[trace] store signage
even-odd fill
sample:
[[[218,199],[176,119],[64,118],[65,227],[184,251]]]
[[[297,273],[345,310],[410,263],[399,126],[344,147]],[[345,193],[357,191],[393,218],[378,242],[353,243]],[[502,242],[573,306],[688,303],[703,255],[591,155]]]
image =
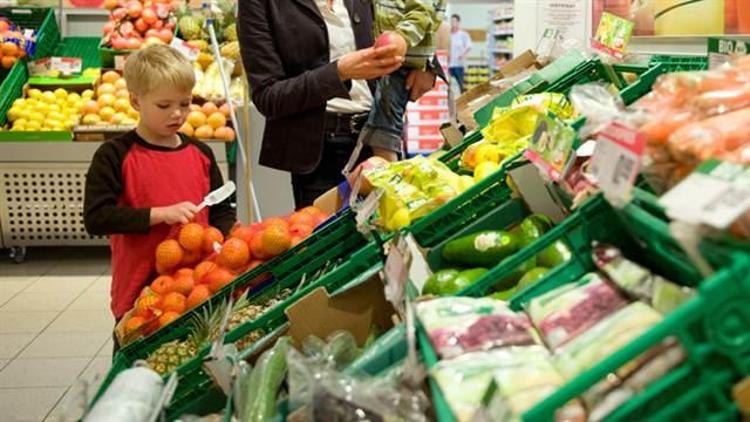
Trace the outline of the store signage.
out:
[[[576,40],[582,45],[591,36],[587,29],[587,20],[588,12],[591,2],[586,0],[541,0],[538,4],[538,11],[539,21],[538,28],[542,29],[542,32],[538,32],[537,41],[539,42],[545,37],[554,35],[551,31],[557,31],[553,38],[557,38],[561,37],[566,40]]]
[[[536,165],[539,170],[551,180],[557,182],[562,179],[571,160],[573,146],[576,136],[576,131],[551,112],[540,117],[535,131],[530,142],[529,147],[523,155]]]
[[[640,168],[641,160],[646,144],[643,134],[621,123],[613,122],[606,127],[599,133],[590,166],[590,171],[599,187],[611,201],[622,204],[629,202],[634,184]]]
[[[693,224],[704,224],[719,229],[725,229],[750,209],[750,167],[714,160],[710,160],[702,164],[689,176],[662,197],[659,202],[666,208],[669,217],[676,220],[680,220]]]
[[[734,57],[747,55],[750,50],[750,43],[744,41],[738,40],[719,38],[710,38],[707,40],[708,52],[709,68],[712,69],[720,67],[731,61]]]
[[[623,60],[634,29],[634,23],[630,21],[606,12],[602,14],[599,25],[592,43],[592,47],[619,60]]]
[[[28,68],[30,76],[45,76],[50,75],[51,72],[59,72],[63,75],[71,75],[77,73],[81,73],[82,69],[82,61],[80,58],[72,57],[48,57],[33,61],[28,64]]]
[[[200,53],[200,49],[190,45],[185,41],[177,37],[173,37],[170,46],[174,48],[185,56],[189,61],[195,61],[198,57]]]

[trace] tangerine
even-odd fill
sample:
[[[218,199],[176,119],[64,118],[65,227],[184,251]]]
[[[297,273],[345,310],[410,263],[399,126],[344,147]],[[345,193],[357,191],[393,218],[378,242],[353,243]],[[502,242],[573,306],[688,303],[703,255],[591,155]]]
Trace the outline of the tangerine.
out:
[[[186,298],[183,294],[173,291],[163,296],[160,303],[160,307],[162,311],[167,312],[171,311],[180,314],[185,311],[186,302]]]
[[[196,128],[202,126],[206,124],[206,116],[203,112],[199,111],[191,111],[186,118],[186,122],[190,124],[192,127]]]
[[[267,227],[262,233],[262,238],[261,238],[263,250],[270,256],[276,256],[288,250],[291,246],[291,236],[287,227],[275,224]]]
[[[205,116],[209,116],[213,113],[218,112],[219,110],[218,106],[214,103],[209,101],[209,102],[204,103],[201,108],[201,109]]]
[[[299,224],[310,226],[314,225],[315,217],[309,213],[300,212],[296,212],[291,215],[289,221],[289,225],[292,226]]]
[[[124,326],[124,330],[126,335],[133,333],[140,329],[147,321],[147,320],[142,317],[138,316],[134,316],[127,320]]]
[[[249,244],[253,234],[255,231],[249,226],[240,225],[231,232],[230,238],[234,238],[242,240]]]
[[[234,140],[236,135],[232,128],[225,126],[221,126],[223,127],[216,128],[214,132],[214,138],[216,139],[228,141]]]
[[[158,320],[159,324],[159,327],[163,327],[174,321],[179,318],[181,314],[177,312],[172,311],[169,311],[165,312],[160,316]]]
[[[157,246],[156,253],[156,263],[157,267],[167,271],[176,267],[183,261],[184,253],[178,241],[173,239],[169,239],[164,241],[163,241]]]
[[[188,296],[186,300],[186,308],[191,309],[210,298],[211,294],[211,290],[208,285],[202,284],[195,286]]]
[[[180,293],[184,295],[189,295],[193,288],[195,284],[193,276],[193,270],[189,269],[183,269],[179,271],[187,270],[188,271],[181,274],[175,274],[174,278],[173,291]]]
[[[193,273],[193,279],[196,284],[201,284],[207,274],[217,268],[219,268],[217,264],[211,261],[203,261],[197,265]]]
[[[272,257],[268,254],[263,247],[262,239],[263,235],[263,231],[256,231],[252,236],[249,245],[252,255],[256,258],[260,260],[266,260]]]
[[[208,273],[204,278],[204,283],[208,286],[212,293],[216,293],[217,292],[226,285],[230,283],[235,278],[234,274],[225,268],[220,267]]]
[[[188,223],[181,228],[178,237],[178,242],[185,250],[194,252],[197,251],[201,251],[203,244],[205,230],[199,223]]]
[[[209,254],[214,252],[214,243],[222,244],[224,241],[224,237],[221,231],[214,227],[209,227],[204,231],[203,252]]]
[[[313,231],[313,226],[306,224],[293,224],[289,230],[290,234],[294,237],[298,237],[303,239],[311,235]]]
[[[206,124],[210,126],[215,130],[226,125],[226,117],[221,112],[217,111],[212,113],[208,116],[206,120]]]
[[[250,251],[246,242],[237,238],[231,238],[222,245],[217,261],[218,264],[234,270],[239,269],[246,265],[250,258]]]
[[[150,287],[152,291],[158,295],[164,295],[169,293],[173,291],[174,287],[174,279],[169,276],[163,275],[158,277],[151,283]]]

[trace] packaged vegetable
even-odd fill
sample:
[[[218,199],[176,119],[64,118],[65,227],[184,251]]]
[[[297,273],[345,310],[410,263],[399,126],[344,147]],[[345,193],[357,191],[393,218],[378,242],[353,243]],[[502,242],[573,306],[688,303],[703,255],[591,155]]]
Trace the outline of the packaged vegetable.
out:
[[[519,420],[523,413],[531,408],[564,385],[565,381],[552,364],[549,352],[542,346],[503,348],[494,353],[498,360],[497,366],[492,373],[492,381],[483,399],[484,409],[482,419],[488,421],[502,421]],[[558,411],[555,419],[559,421],[585,420],[585,412],[578,401],[573,401]]]
[[[593,249],[592,256],[597,267],[608,276],[613,283],[631,296],[646,303],[662,314],[666,314],[672,311],[695,295],[692,289],[677,285],[651,272],[645,268],[625,258],[619,249],[610,245],[596,245]]]
[[[446,297],[417,304],[417,314],[428,334],[433,346],[442,358],[449,358],[473,351],[486,350],[500,347],[530,345],[539,343],[538,335],[525,314],[512,312],[505,302],[488,298]]]
[[[710,158],[717,158],[729,155],[734,151],[750,141],[750,133],[746,130],[750,123],[750,108],[745,108],[689,124],[680,128],[669,137],[670,150],[675,158],[680,161],[693,162],[697,165],[701,162]]]
[[[580,334],[555,353],[554,362],[556,367],[566,379],[572,379],[605,359],[621,348],[635,339],[662,320],[662,316],[650,307],[640,302],[635,302],[621,309],[595,325],[585,332]],[[631,373],[640,364],[637,358],[618,370],[617,374],[622,378]]]
[[[146,367],[133,367],[125,370],[118,374],[103,394],[83,420],[88,422],[103,421],[119,421],[126,422],[149,421],[164,388],[164,384],[160,375]]]
[[[585,275],[575,283],[569,283],[540,296],[531,299],[525,306],[525,310],[541,334],[546,343],[552,350],[556,350],[586,330],[627,304],[626,298],[614,288],[598,273],[590,273]]]

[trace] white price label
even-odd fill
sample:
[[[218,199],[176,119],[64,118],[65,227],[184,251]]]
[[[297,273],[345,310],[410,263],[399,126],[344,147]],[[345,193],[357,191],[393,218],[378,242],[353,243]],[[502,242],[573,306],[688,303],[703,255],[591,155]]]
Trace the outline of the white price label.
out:
[[[190,45],[185,41],[179,38],[174,37],[171,42],[170,46],[174,48],[185,56],[189,61],[195,61],[198,57],[200,53],[200,49]]]
[[[410,251],[403,237],[397,236],[393,241],[387,257],[384,268],[385,275],[387,282],[385,290],[386,299],[393,304],[395,309],[402,311],[404,310],[404,299],[409,276]]]
[[[642,134],[622,124],[615,122],[606,127],[598,137],[592,160],[590,169],[599,187],[609,199],[624,204],[630,200],[630,195],[640,168],[641,159],[645,146],[645,140]]]
[[[739,165],[712,160],[703,164],[693,173],[662,197],[660,201],[671,218],[694,224],[705,224],[718,229],[725,229],[746,212],[750,209],[750,168]]]

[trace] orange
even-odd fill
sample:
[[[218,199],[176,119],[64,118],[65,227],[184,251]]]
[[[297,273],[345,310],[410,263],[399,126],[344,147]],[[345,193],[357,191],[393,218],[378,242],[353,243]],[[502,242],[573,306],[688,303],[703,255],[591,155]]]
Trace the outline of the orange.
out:
[[[235,238],[231,238],[222,245],[217,261],[220,266],[225,266],[230,269],[236,270],[245,266],[250,258],[250,253],[249,248],[246,242],[240,239]]]
[[[113,106],[116,111],[123,112],[127,112],[131,108],[129,100],[126,98],[117,98],[114,103]]]
[[[192,111],[201,111],[201,106],[200,106],[196,104],[190,104],[189,108],[191,112]]]
[[[217,242],[221,245],[224,241],[224,237],[221,231],[214,227],[208,227],[204,233],[204,238],[202,247],[204,253],[210,254],[214,252],[214,243]]]
[[[313,225],[303,224],[295,224],[291,225],[290,230],[289,228],[290,234],[294,237],[298,237],[303,239],[309,236],[313,231]]]
[[[184,272],[181,274],[175,274],[174,278],[173,291],[185,295],[189,295],[193,288],[194,287],[193,270],[188,269],[184,269],[179,271],[187,270],[188,272]]]
[[[206,116],[210,116],[212,113],[220,111],[219,110],[215,103],[209,101],[209,102],[204,103],[201,109],[205,115]]]
[[[180,317],[181,313],[176,312],[172,311],[167,311],[162,314],[159,318],[158,323],[159,321],[159,327],[163,327],[174,321]]]
[[[226,117],[222,113],[217,111],[212,113],[208,116],[206,120],[206,124],[210,125],[214,130],[226,125]]]
[[[284,227],[288,227],[289,223],[285,220],[281,218],[277,217],[273,217],[267,219],[262,222],[262,227],[265,228],[275,225],[278,225]]]
[[[189,123],[192,127],[196,128],[202,126],[206,124],[206,115],[199,111],[191,111],[188,115],[186,119],[187,123]]]
[[[211,291],[208,285],[201,284],[195,286],[188,296],[186,300],[186,305],[187,309],[191,309],[208,299],[209,299],[211,295]]]
[[[159,295],[164,295],[169,293],[173,291],[174,285],[174,279],[169,276],[163,275],[158,277],[152,282],[150,286],[152,291]],[[152,307],[155,303],[155,302],[151,304]]]
[[[106,72],[101,75],[101,81],[104,85],[104,83],[113,84],[118,81],[121,78],[120,74],[115,71],[110,70]]]
[[[291,246],[291,236],[287,227],[278,224],[274,224],[267,227],[262,233],[262,248],[269,256],[276,256],[288,250]]]
[[[156,253],[156,263],[157,267],[166,270],[172,269],[178,266],[182,261],[184,253],[177,240],[169,239],[162,242],[157,246]]]
[[[260,260],[265,260],[271,258],[271,255],[268,254],[263,247],[262,239],[263,235],[263,231],[256,231],[252,236],[249,245],[252,255],[256,258]]]
[[[84,103],[84,104],[81,110],[83,115],[90,114],[98,114],[100,107],[97,101],[95,100],[89,100]]]
[[[180,264],[180,266],[188,267],[192,267],[202,260],[203,256],[202,250],[198,250],[196,251],[186,251]]]
[[[124,330],[126,335],[135,332],[141,328],[148,320],[138,316],[134,316],[127,320],[124,326]]]
[[[19,50],[18,46],[14,43],[10,42],[4,42],[0,48],[1,51],[3,56],[17,56],[18,50]]]
[[[291,247],[294,247],[301,243],[305,240],[305,237],[295,236],[297,235],[292,235],[291,242]]]
[[[180,314],[185,311],[186,302],[186,298],[184,295],[177,292],[171,292],[164,296],[161,301],[160,304],[161,309],[165,312],[171,311]]]
[[[116,114],[116,110],[112,107],[108,106],[105,106],[101,108],[99,112],[99,116],[101,117],[102,121],[107,122],[111,121],[113,116]]]
[[[103,83],[97,88],[96,92],[99,97],[100,97],[104,94],[114,94],[117,90],[113,84],[111,83]]]
[[[314,224],[314,216],[308,213],[300,212],[296,212],[290,216],[289,223],[290,227],[298,224],[310,226]]]
[[[310,215],[314,215],[322,213],[323,212],[316,207],[314,206],[308,206],[298,211],[298,212],[310,214]]]
[[[240,225],[231,232],[230,238],[236,238],[242,240],[249,245],[251,239],[254,232],[254,230],[249,226]]]
[[[210,272],[218,268],[218,266],[216,263],[209,261],[203,261],[196,266],[193,275],[194,282],[197,284],[203,283],[205,276]]]
[[[118,99],[127,99],[129,104],[130,92],[126,89],[118,89],[115,93],[115,97]]]
[[[230,118],[230,107],[229,103],[224,103],[223,105],[219,107],[219,111],[228,119]]]
[[[214,132],[214,138],[222,140],[230,141],[235,139],[235,133],[233,129],[229,127],[223,126],[218,128]]]
[[[194,136],[194,130],[192,126],[187,122],[186,122],[180,127],[181,128],[177,131],[191,137]]]
[[[160,298],[157,294],[148,294],[140,297],[136,302],[134,309],[134,315],[139,316],[146,318],[152,315],[151,309],[159,302]]]
[[[196,128],[194,132],[194,136],[199,139],[213,139],[214,133],[214,131],[212,127],[208,125],[203,125],[199,127]]]
[[[199,223],[188,223],[181,228],[178,237],[178,241],[183,248],[188,251],[199,251],[202,249],[204,237],[204,229]]]
[[[227,269],[220,267],[208,273],[204,278],[204,282],[210,289],[212,293],[216,293],[223,287],[231,282],[235,277],[235,275]]]
[[[17,59],[15,56],[3,56],[1,60],[1,64],[3,68],[8,69],[12,68],[15,63],[16,63]]]
[[[126,90],[127,92],[127,83],[125,79],[124,78],[120,78],[115,80],[114,80],[113,84],[117,90],[118,92],[122,90]]]
[[[115,95],[111,93],[106,93],[98,95],[97,101],[100,107],[110,106],[113,105],[116,99]]]

